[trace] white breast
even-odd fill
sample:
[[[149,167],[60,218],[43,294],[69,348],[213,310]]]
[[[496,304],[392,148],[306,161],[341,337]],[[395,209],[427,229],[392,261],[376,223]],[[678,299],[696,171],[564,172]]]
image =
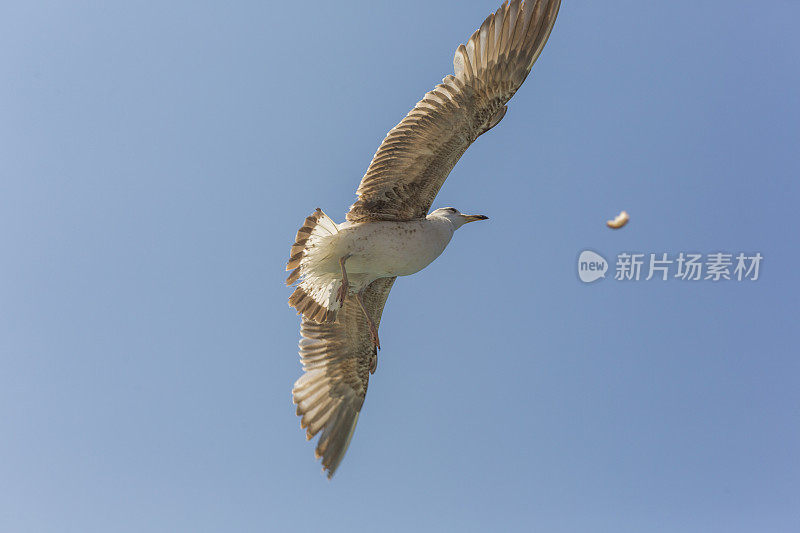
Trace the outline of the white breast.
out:
[[[340,226],[340,245],[337,253],[343,255],[350,254],[346,264],[348,272],[357,273],[372,274],[378,277],[410,275],[423,269],[441,254],[451,239],[454,231],[452,224],[445,220],[422,219],[408,222],[373,222],[358,224],[344,224]]]

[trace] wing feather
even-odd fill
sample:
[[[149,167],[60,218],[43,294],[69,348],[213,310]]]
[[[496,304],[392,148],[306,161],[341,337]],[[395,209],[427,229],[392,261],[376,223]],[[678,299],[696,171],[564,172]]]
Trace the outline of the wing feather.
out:
[[[347,220],[360,222],[382,220],[409,220],[424,217],[449,173],[470,144],[502,119],[505,105],[525,80],[548,38],[558,12],[561,0],[512,0],[487,17],[466,44],[458,46],[454,58],[454,75],[449,75],[422,99],[397,126],[390,131],[376,153],[357,191],[358,198],[347,215]]]
[[[301,325],[300,357],[305,372],[296,382],[292,392],[298,415],[309,440],[321,432],[315,451],[316,456],[322,458],[323,469],[332,477],[345,454],[356,425],[366,394],[370,373],[374,372],[378,355],[371,341],[367,323],[355,297],[351,296],[346,300],[335,321],[331,323],[319,323],[303,318]],[[365,307],[378,326],[390,290],[396,278],[378,278],[364,292]]]

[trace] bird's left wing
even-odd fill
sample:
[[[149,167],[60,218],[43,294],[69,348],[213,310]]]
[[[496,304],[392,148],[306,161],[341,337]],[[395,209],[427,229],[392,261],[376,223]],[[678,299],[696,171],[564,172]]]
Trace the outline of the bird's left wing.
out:
[[[357,191],[358,198],[347,214],[347,220],[358,222],[382,220],[412,220],[426,215],[436,195],[453,167],[472,142],[499,122],[505,114],[505,105],[523,83],[548,39],[558,12],[561,0],[513,0],[504,4],[486,19],[465,45],[459,45],[454,58],[454,75],[449,75],[420,101],[398,125],[389,132],[376,153]]]
[[[321,324],[303,317],[301,325],[300,355],[305,373],[296,382],[292,392],[298,415],[309,439],[322,432],[316,447],[316,456],[322,458],[322,464],[330,479],[340,463],[346,451],[355,428],[366,393],[370,373],[374,372],[377,362],[377,352],[371,340],[369,329],[359,305],[354,297],[348,297],[340,310],[336,322]],[[363,297],[366,309],[378,326],[390,290],[396,277],[378,279],[368,286]]]

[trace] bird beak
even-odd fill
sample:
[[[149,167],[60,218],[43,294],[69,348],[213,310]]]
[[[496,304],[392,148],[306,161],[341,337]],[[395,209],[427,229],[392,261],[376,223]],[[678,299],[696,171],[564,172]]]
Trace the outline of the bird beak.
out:
[[[490,217],[483,215],[463,215],[466,221],[465,223],[467,223],[480,220],[486,220]]]

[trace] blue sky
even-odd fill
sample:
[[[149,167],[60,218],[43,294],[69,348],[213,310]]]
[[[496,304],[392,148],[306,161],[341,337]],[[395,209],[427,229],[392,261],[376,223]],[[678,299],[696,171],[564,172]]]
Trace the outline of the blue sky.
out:
[[[435,205],[488,214],[492,220],[461,229],[445,253],[425,271],[395,283],[381,326],[382,352],[349,453],[332,482],[324,478],[295,416],[289,389],[301,372],[296,352],[299,320],[287,306],[283,267],[296,229],[316,206],[341,221],[362,175],[385,133],[452,68],[452,53],[497,5],[450,0],[437,2],[302,4],[169,2],[6,2],[0,9],[0,471],[0,530],[12,532],[286,531],[290,528],[399,531],[735,532],[800,530],[800,365],[798,354],[797,228],[800,53],[796,2],[564,2],[550,41],[502,123],[471,147],[451,174]],[[760,252],[764,258],[757,282],[579,282],[575,259],[587,248],[613,260],[618,252]],[[618,232],[603,225],[622,208],[631,212],[631,223]]]

